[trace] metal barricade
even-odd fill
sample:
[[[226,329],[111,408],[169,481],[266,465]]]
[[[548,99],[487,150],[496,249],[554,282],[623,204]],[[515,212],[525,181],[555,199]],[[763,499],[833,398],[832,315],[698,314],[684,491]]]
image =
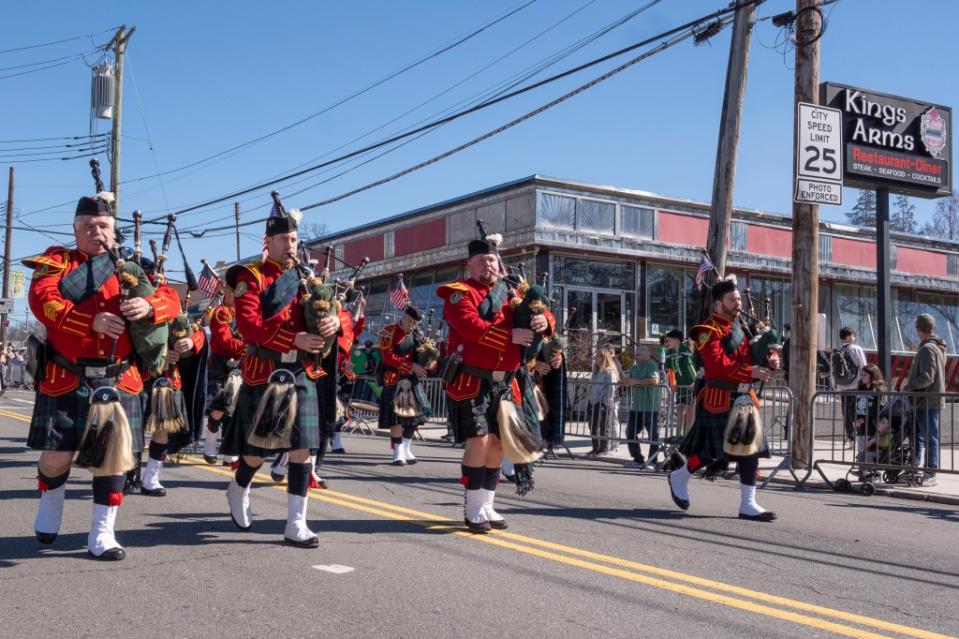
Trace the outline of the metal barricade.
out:
[[[353,389],[347,405],[348,418],[343,428],[345,432],[352,434],[357,432],[368,435],[376,435],[379,413],[379,395],[377,391],[380,387],[372,376],[356,376],[353,385]],[[427,421],[433,424],[445,424],[448,419],[447,399],[442,380],[438,378],[428,378],[420,381],[433,410]],[[423,439],[422,434],[417,431],[417,438]]]
[[[923,486],[933,485],[930,478],[938,474],[959,474],[956,464],[956,428],[959,421],[959,393],[932,393],[845,391],[816,392],[813,400],[814,430],[808,454],[813,468],[828,486],[839,491],[849,491],[857,481],[862,493],[868,495],[875,494],[877,483]],[[834,467],[839,467],[838,477]]]
[[[647,445],[652,453],[647,455],[647,464],[659,468],[668,457],[673,447],[678,444],[673,393],[667,385],[661,384],[643,387],[638,385],[628,386],[624,383],[605,383],[583,378],[570,377],[568,381],[568,393],[567,418],[564,428],[567,450],[573,442],[568,438],[575,437],[590,439],[592,446],[591,453],[603,456],[614,454],[620,445],[629,445],[631,455],[636,458],[641,456],[641,445]],[[632,411],[634,393],[637,394],[637,402],[658,408],[654,411]],[[654,396],[642,398],[638,393],[647,393]]]
[[[793,466],[792,431],[795,408],[795,402],[794,395],[787,386],[773,386],[757,389],[757,396],[760,402],[760,410],[767,446],[772,457],[782,457],[777,466],[763,479],[762,488],[766,487],[778,473],[785,471],[789,473],[798,486],[803,481],[798,477]]]

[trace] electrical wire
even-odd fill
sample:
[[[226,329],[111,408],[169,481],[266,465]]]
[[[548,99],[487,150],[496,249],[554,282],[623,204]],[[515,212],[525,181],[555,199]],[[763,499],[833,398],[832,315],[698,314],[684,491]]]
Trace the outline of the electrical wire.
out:
[[[350,152],[328,161],[270,180],[176,211],[177,216],[204,208],[259,190],[282,183],[341,161],[384,146],[458,119],[508,100],[625,54],[646,46],[661,39],[690,29],[701,24],[727,15],[735,11],[735,7],[727,7],[644,40],[576,66],[554,75],[471,107],[384,140]],[[758,4],[763,0],[753,0]]]
[[[298,120],[273,131],[256,137],[209,156],[174,169],[164,171],[159,175],[169,175],[198,165],[270,138],[292,129],[316,118],[429,61],[461,45],[533,4],[538,0],[525,0],[523,3],[502,15],[487,22],[451,43],[423,57],[352,93],[345,97],[341,98],[317,111]],[[135,182],[151,179],[156,176],[151,175],[131,179],[126,182]]]
[[[605,73],[543,105],[516,118],[467,142],[389,176],[330,198],[315,203],[300,207],[301,212],[328,205],[395,180],[450,157],[464,150],[491,138],[568,100],[646,59],[696,35],[693,26],[700,24],[706,20],[699,20],[686,27],[685,31],[680,29],[679,34]],[[242,223],[238,225],[211,228],[207,231],[215,231],[251,225],[264,222],[265,218]],[[722,26],[728,25],[732,19],[727,17],[722,19]],[[657,41],[664,36],[660,35],[652,39]],[[672,30],[668,33],[675,34],[677,30]]]
[[[58,44],[84,39],[88,39],[98,35],[102,35],[103,33],[114,32],[119,29],[119,25],[114,27],[98,32],[44,43],[23,46],[2,50],[0,50],[0,54],[10,53],[15,52],[51,46]]]

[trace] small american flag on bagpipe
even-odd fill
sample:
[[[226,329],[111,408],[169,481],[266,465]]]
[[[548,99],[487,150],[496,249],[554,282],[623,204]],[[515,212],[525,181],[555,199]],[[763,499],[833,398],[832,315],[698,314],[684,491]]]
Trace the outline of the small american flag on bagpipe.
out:
[[[402,311],[406,309],[409,303],[409,293],[404,283],[403,274],[398,274],[396,284],[390,293],[390,300],[395,308]]]
[[[204,261],[204,265],[197,283],[197,290],[200,299],[205,299],[213,297],[217,294],[220,286],[220,282],[218,276],[208,264]]]
[[[714,271],[715,267],[714,266],[705,252],[701,253],[701,259],[697,273],[695,277],[695,284],[697,288],[702,287],[705,282],[706,278],[710,271]]]

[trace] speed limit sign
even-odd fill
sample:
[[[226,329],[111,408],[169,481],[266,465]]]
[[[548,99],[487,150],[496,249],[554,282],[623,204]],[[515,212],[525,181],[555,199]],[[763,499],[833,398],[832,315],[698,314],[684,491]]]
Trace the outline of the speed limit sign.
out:
[[[840,110],[807,103],[798,103],[796,159],[796,192],[794,200],[801,203],[809,203],[841,205],[842,199],[843,156],[842,149],[842,119]]]

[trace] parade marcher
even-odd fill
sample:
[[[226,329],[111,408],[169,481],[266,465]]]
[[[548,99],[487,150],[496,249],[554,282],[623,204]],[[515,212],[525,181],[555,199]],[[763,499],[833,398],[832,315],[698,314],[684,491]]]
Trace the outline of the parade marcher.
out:
[[[546,456],[555,456],[554,448],[563,446],[567,405],[567,374],[566,357],[563,348],[553,344],[549,349],[545,346],[535,365],[536,375],[547,404],[546,413],[541,423],[541,434],[546,446]],[[562,340],[564,346],[566,340]]]
[[[288,451],[287,514],[284,543],[298,547],[315,548],[320,542],[307,526],[307,498],[311,468],[311,453],[320,447],[322,427],[336,420],[337,348],[332,348],[324,358],[322,352],[330,339],[339,334],[352,336],[349,313],[330,314],[314,326],[307,326],[302,301],[306,294],[300,280],[309,276],[297,260],[297,210],[287,214],[274,193],[274,207],[266,223],[266,254],[264,259],[232,267],[228,276],[247,289],[235,299],[237,329],[247,342],[242,366],[243,380],[234,414],[225,429],[221,453],[241,456],[227,494],[231,517],[239,529],[248,530],[252,524],[250,489],[254,475],[266,457]]]
[[[162,498],[168,493],[159,480],[167,454],[174,454],[192,441],[195,433],[199,433],[205,401],[206,379],[196,379],[205,376],[208,347],[204,331],[189,320],[183,312],[170,321],[166,365],[162,374],[146,377],[143,414],[147,432],[151,433],[147,462],[140,487],[140,494]],[[174,301],[177,308],[181,306],[178,294],[166,281],[162,274],[152,274],[150,261],[144,259],[145,270],[157,286],[157,292]]]
[[[210,464],[216,464],[218,439],[223,422],[232,403],[233,395],[239,389],[234,387],[240,376],[239,368],[245,348],[245,343],[236,328],[234,304],[236,291],[235,282],[222,284],[221,303],[214,306],[209,314],[210,348],[211,353],[208,373],[207,392],[208,407],[204,441],[204,460]],[[233,462],[235,458],[224,458],[224,465]],[[234,383],[228,384],[232,375]]]
[[[399,322],[384,327],[380,333],[379,349],[382,356],[381,377],[382,390],[379,406],[379,429],[389,429],[392,452],[392,464],[399,466],[416,464],[417,460],[411,450],[412,439],[417,428],[426,423],[426,416],[416,404],[412,386],[427,377],[427,370],[416,361],[418,341],[414,330],[422,318],[422,313],[414,305],[408,305]],[[396,403],[398,398],[407,397],[411,400],[401,407]]]
[[[67,480],[75,454],[88,434],[107,442],[108,457],[112,451],[130,457],[122,463],[93,467],[93,514],[88,541],[88,553],[100,560],[121,560],[126,554],[114,535],[116,516],[123,499],[124,473],[133,466],[132,452],[142,451],[142,415],[139,395],[144,385],[133,356],[134,350],[129,321],[161,326],[170,320],[179,309],[161,294],[125,299],[111,250],[115,250],[115,216],[111,194],[101,193],[95,197],[82,197],[77,204],[74,222],[76,248],[52,247],[39,256],[23,261],[33,272],[29,295],[30,309],[46,329],[46,342],[33,346],[38,391],[27,444],[40,452],[38,479],[41,495],[34,527],[38,541],[46,545],[54,542],[60,529]],[[87,430],[88,416],[99,413],[98,401],[114,403],[109,421],[101,423],[98,431],[85,433],[96,426],[94,419]],[[128,442],[129,450],[117,450],[117,446]]]
[[[753,380],[764,382],[770,378],[770,367],[778,368],[778,354],[768,356],[768,361],[754,362],[750,344],[738,320],[742,309],[742,299],[734,281],[721,280],[712,287],[712,316],[704,323],[690,330],[705,372],[704,381],[697,391],[695,422],[679,447],[687,461],[667,476],[672,499],[679,508],[686,511],[690,505],[688,483],[693,474],[702,469],[708,473],[729,460],[737,462],[741,486],[740,518],[757,521],[773,521],[777,515],[758,506],[755,498],[758,457],[769,456],[768,447],[761,446],[752,454],[741,456],[726,454],[724,446],[732,438],[727,434],[731,413],[750,404],[758,405],[758,399],[752,387]],[[754,432],[752,442],[762,439],[761,425],[753,420]]]
[[[458,444],[465,442],[461,481],[465,488],[465,523],[471,532],[481,533],[506,528],[506,521],[493,508],[503,454],[498,419],[501,401],[519,403],[521,396],[516,374],[521,358],[521,346],[531,346],[537,333],[545,334],[552,330],[549,313],[533,317],[529,328],[514,328],[514,312],[509,303],[509,295],[497,249],[499,237],[489,236],[484,239],[471,241],[468,245],[468,278],[438,287],[437,295],[444,300],[444,317],[448,325],[448,352],[456,354],[456,369],[447,364],[445,372],[449,417]]]

